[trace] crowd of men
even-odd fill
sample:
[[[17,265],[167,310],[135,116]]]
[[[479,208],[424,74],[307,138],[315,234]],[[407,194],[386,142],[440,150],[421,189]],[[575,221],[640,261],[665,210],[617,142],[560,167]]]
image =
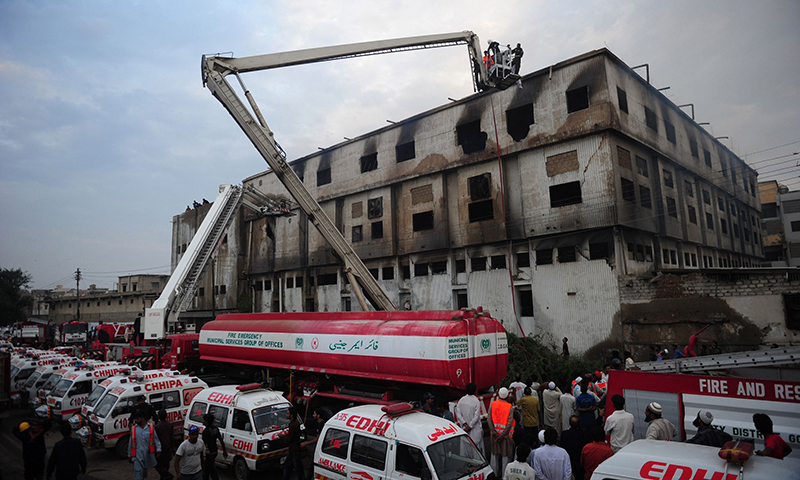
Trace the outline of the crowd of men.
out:
[[[481,451],[488,455],[495,476],[508,480],[534,479],[539,480],[588,480],[598,465],[634,440],[635,422],[634,414],[625,410],[625,398],[618,394],[606,399],[607,384],[610,365],[606,365],[602,372],[588,373],[559,388],[553,381],[538,383],[535,377],[524,383],[520,375],[507,387],[500,388],[490,406],[488,414],[489,446],[485,446],[480,414],[480,404],[474,384],[468,384],[465,395],[456,403],[455,418]],[[663,408],[658,402],[648,403],[642,415],[648,426],[643,438],[662,441],[676,441],[679,429],[663,416]],[[712,426],[714,419],[712,412],[704,409],[698,411],[694,423],[697,433],[685,443],[720,447],[733,439],[730,435]],[[771,419],[766,414],[758,413],[753,416],[754,426],[765,438],[765,448],[755,454],[783,458],[791,452],[789,445],[773,432]],[[425,394],[422,411],[440,416],[447,404],[437,405],[433,394]],[[612,408],[612,413],[605,417],[605,408]]]

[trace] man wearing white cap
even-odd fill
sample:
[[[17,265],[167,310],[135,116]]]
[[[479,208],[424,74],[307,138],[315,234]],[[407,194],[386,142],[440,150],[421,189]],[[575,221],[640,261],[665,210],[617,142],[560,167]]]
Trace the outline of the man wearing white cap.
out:
[[[555,429],[558,435],[560,434],[562,426],[561,411],[561,404],[560,400],[562,393],[552,381],[548,383],[547,387],[542,394],[543,416],[543,422],[544,426],[549,426]]]
[[[650,424],[646,433],[646,439],[661,440],[671,441],[677,434],[677,430],[673,424],[662,417],[662,409],[661,405],[655,402],[651,402],[647,407],[645,411],[645,421]]]
[[[710,411],[702,409],[698,411],[697,418],[693,421],[693,425],[698,429],[696,435],[690,439],[685,443],[697,444],[718,447],[719,448],[723,447],[725,443],[732,440],[732,436],[711,426],[714,418]]]
[[[498,398],[493,401],[489,410],[489,418],[491,429],[491,441],[492,467],[495,473],[498,478],[502,477],[509,462],[513,460],[515,445],[513,440],[513,436],[515,428],[515,423],[513,414],[514,410],[510,401],[510,393],[507,388],[503,387],[498,390]]]

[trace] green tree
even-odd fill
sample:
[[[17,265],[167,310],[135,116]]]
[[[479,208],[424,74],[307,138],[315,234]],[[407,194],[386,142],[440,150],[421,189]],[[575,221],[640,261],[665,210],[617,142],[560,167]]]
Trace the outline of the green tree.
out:
[[[32,279],[30,275],[20,269],[8,269],[2,268],[0,271],[0,325],[8,325],[17,321],[24,321],[26,318],[25,309],[33,304],[33,297],[23,290],[28,287]]]
[[[552,381],[561,388],[578,376],[600,369],[603,364],[603,360],[572,356],[566,362],[560,355],[560,349],[552,340],[548,341],[540,336],[519,337],[509,332],[508,336],[509,354],[508,376],[500,384],[506,386],[513,382],[516,374],[520,373],[525,383],[534,373],[541,383]]]

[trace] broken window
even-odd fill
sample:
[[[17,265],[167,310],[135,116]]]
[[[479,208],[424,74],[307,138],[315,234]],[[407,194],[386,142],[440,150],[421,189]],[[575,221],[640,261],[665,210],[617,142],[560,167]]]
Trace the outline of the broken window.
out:
[[[582,203],[580,182],[576,181],[548,187],[549,188],[551,208],[555,208]]]
[[[726,177],[728,176],[728,172],[727,163],[722,159],[720,159],[720,163],[723,176]]]
[[[636,260],[639,261],[645,261],[645,249],[643,244],[636,244]]]
[[[427,211],[425,212],[417,213],[412,215],[412,225],[413,231],[418,232],[416,231],[432,230],[434,227],[434,220],[433,211]]]
[[[379,280],[379,269],[377,268],[371,268],[369,269],[368,270],[371,275],[375,280]]]
[[[469,222],[471,223],[493,219],[493,200],[485,200],[479,202],[469,203],[468,208]]]
[[[645,177],[649,177],[648,163],[646,159],[642,158],[643,157],[636,156],[636,161],[637,169],[637,173]]]
[[[520,305],[520,315],[524,317],[530,317],[534,316],[534,305],[532,291],[533,290],[525,288],[527,289],[520,289],[518,294]]]
[[[577,259],[575,246],[570,246],[566,247],[558,247],[558,263],[568,263],[575,262]]]
[[[271,280],[265,280],[264,283],[264,290],[272,290],[272,284]]]
[[[376,197],[378,198],[368,199],[368,219],[380,218],[383,214],[383,210],[382,197]]]
[[[289,277],[287,278],[286,279],[286,288],[294,288],[294,277]]]
[[[720,219],[721,225],[721,231],[723,234],[727,234],[728,232],[727,223],[725,219]]]
[[[363,239],[363,227],[360,225],[356,226],[353,226],[352,229],[351,241],[352,243],[361,242]]]
[[[506,259],[505,255],[495,255],[491,257],[491,268],[494,269],[505,269],[506,267]]]
[[[609,258],[609,246],[608,242],[604,242],[600,243],[589,243],[589,254],[590,260],[601,259]]]
[[[390,266],[391,267],[383,267],[382,270],[382,274],[383,280],[390,280],[394,279],[394,268]]]
[[[691,139],[690,142],[690,149],[692,157],[698,158],[699,156],[698,149],[698,145],[696,141],[697,140]]]
[[[371,225],[371,238],[374,239],[378,239],[383,238],[383,222],[381,221],[376,221],[378,222],[373,222]]]
[[[541,250],[536,250],[536,265],[544,265],[553,263],[553,249],[543,249]]]
[[[410,269],[409,265],[401,265],[400,268],[401,278],[404,280],[409,280],[411,276]]]
[[[463,259],[457,259],[455,262],[455,269],[456,273],[465,273],[466,271],[466,261]]]
[[[482,271],[486,270],[487,262],[486,257],[474,257],[470,259],[471,261],[471,271]]]
[[[303,277],[301,276],[299,276],[295,278],[295,287],[298,288],[302,288],[304,283]]]
[[[437,261],[431,263],[431,272],[435,275],[447,274],[447,260],[443,261]]]
[[[337,273],[329,273],[327,274],[321,274],[317,276],[317,285],[321,286],[330,285],[337,285]]]
[[[703,202],[708,205],[711,205],[710,192],[706,190],[702,190]]]
[[[714,230],[714,224],[713,215],[710,213],[706,213],[706,218],[707,228],[710,230]]]
[[[623,200],[636,203],[635,186],[633,182],[624,178],[621,178],[621,189]]]
[[[712,165],[711,155],[709,151],[705,149],[704,150],[704,158],[705,164],[709,167],[713,166]]]
[[[485,173],[480,175],[468,178],[468,180],[470,199],[473,201],[488,198],[490,198],[492,194],[491,173]]]
[[[657,131],[657,119],[656,115],[654,111],[644,106],[646,121],[646,126],[655,131]]]
[[[665,120],[664,122],[665,124],[665,128],[666,136],[668,141],[674,144],[676,143],[676,137],[675,128],[672,124]]]
[[[568,113],[571,113],[589,108],[589,101],[588,86],[584,86],[566,92],[567,106]]]
[[[686,195],[693,198],[694,196],[693,185],[689,180],[685,180],[685,191]]]
[[[361,157],[360,161],[361,165],[361,173],[363,173],[376,170],[378,166],[377,156],[377,152],[375,153],[369,154]]]
[[[468,308],[468,296],[466,290],[459,290],[455,291],[456,309]]]
[[[663,168],[664,184],[665,186],[670,188],[674,188],[673,175],[671,171],[664,169]]]
[[[328,168],[322,169],[317,172],[317,186],[327,185],[331,183],[331,169],[329,166]]]
[[[303,311],[310,312],[314,312],[315,310],[315,302],[313,298],[306,298],[305,303],[305,310]]]
[[[399,163],[415,158],[415,141],[412,141],[402,144],[396,146],[396,162]]]
[[[662,249],[662,253],[663,261],[664,264],[668,264],[670,263],[669,250],[667,249]]]
[[[651,200],[650,189],[646,187],[640,185],[639,187],[640,201],[642,206],[646,208],[652,208],[652,204]]]
[[[480,120],[475,121],[456,126],[456,128],[458,143],[462,147],[464,154],[469,154],[485,150],[486,142],[488,137],[486,133],[480,130]]]
[[[529,103],[506,111],[507,123],[507,130],[509,134],[514,140],[518,142],[524,139],[528,134],[530,129],[530,125],[534,124],[534,113],[533,104]]]
[[[722,198],[718,196],[717,202],[718,200],[718,206],[719,210],[724,212],[725,211],[724,202]],[[763,209],[763,204],[762,207]]]
[[[696,209],[692,206],[688,206],[688,217],[690,222],[697,225]]]
[[[624,112],[628,114],[628,107],[627,96],[625,91],[618,87],[617,88],[618,99],[619,109]]]
[[[414,276],[417,277],[423,276],[427,276],[429,273],[428,263],[415,263],[414,266]]]
[[[529,254],[526,250],[526,252],[520,252],[516,254],[517,266],[517,268],[523,268],[530,267],[530,259]]]
[[[677,210],[676,203],[675,199],[674,199],[670,197],[666,197],[666,202],[668,215],[677,218]]]

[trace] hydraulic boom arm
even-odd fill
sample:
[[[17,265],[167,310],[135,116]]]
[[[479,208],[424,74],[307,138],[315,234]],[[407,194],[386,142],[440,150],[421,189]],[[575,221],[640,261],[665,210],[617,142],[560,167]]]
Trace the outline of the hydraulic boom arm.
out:
[[[240,73],[361,56],[458,45],[467,45],[472,65],[474,88],[481,91],[499,85],[500,81],[507,83],[514,75],[497,75],[494,69],[491,79],[483,61],[479,39],[473,32],[465,31],[456,33],[367,42],[294,51],[239,58],[229,58],[217,56],[202,56],[202,82],[225,107],[296,201],[299,206],[344,263],[346,273],[363,310],[369,310],[361,291],[362,287],[377,310],[396,310],[395,306],[340,232],[319,205],[287,162],[285,153],[273,138],[273,133],[268,126],[250,93],[240,78]],[[225,78],[232,74],[236,76],[252,109],[253,115],[244,105]]]

